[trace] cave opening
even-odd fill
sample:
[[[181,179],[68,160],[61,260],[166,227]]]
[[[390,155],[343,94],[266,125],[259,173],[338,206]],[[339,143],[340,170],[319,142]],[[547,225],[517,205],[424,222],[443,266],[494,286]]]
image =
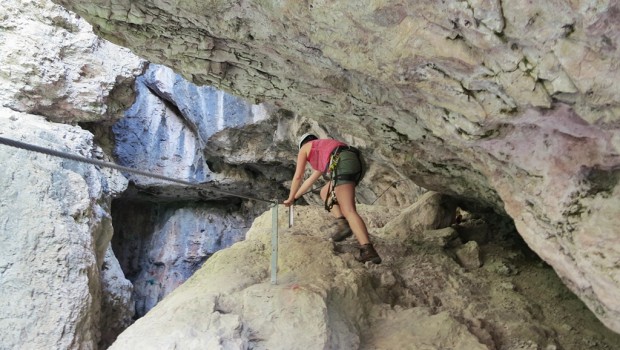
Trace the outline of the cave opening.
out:
[[[138,189],[131,183],[124,195],[112,201],[112,215],[114,234],[111,243],[112,248],[126,277],[133,285],[133,301],[135,305],[134,320],[142,317],[168,294],[188,279],[214,253],[239,241],[243,240],[255,217],[266,210],[267,206],[235,198],[224,198],[216,200],[176,199],[159,195],[161,191]]]

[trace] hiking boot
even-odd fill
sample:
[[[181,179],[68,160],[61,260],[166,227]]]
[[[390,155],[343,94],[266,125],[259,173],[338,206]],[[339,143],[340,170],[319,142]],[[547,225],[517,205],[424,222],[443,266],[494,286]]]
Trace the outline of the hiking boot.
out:
[[[336,242],[340,242],[351,236],[352,236],[352,231],[347,221],[343,216],[342,218],[340,218],[336,219],[336,223],[334,226],[336,227],[335,232],[330,237],[332,241]]]
[[[360,248],[360,254],[356,259],[356,260],[362,263],[366,263],[364,262],[370,261],[375,264],[380,264],[382,260],[378,253],[376,251],[371,243],[367,243],[369,244],[362,245]]]

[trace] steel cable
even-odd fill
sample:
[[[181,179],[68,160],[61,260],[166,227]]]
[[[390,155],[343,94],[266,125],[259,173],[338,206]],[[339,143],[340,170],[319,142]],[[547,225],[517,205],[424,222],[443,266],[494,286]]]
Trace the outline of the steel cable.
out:
[[[40,153],[71,160],[114,169],[124,172],[131,173],[143,176],[162,180],[194,187],[204,187],[204,185],[183,180],[173,178],[123,166],[112,163],[89,158],[76,155],[22,142],[2,137],[0,137],[0,143],[9,146],[29,151]],[[274,204],[278,204],[277,199],[268,200],[256,197],[243,195],[218,189],[209,188],[211,191],[230,196],[252,200],[266,202]]]

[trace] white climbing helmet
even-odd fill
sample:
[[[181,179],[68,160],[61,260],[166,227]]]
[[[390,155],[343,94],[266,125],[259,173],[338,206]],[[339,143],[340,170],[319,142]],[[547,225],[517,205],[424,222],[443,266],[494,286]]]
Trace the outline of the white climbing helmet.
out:
[[[298,149],[302,149],[301,148],[305,140],[311,137],[312,137],[312,140],[317,139],[319,138],[314,134],[312,133],[305,133],[300,137],[298,145]]]

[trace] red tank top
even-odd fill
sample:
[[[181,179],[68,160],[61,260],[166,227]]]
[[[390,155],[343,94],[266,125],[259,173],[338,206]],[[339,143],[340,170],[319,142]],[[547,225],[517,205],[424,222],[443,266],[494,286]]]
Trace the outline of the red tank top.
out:
[[[346,146],[346,144],[336,140],[330,139],[319,139],[310,141],[311,145],[311,149],[308,156],[308,160],[314,170],[317,170],[325,173],[329,164],[331,152],[338,146]]]

